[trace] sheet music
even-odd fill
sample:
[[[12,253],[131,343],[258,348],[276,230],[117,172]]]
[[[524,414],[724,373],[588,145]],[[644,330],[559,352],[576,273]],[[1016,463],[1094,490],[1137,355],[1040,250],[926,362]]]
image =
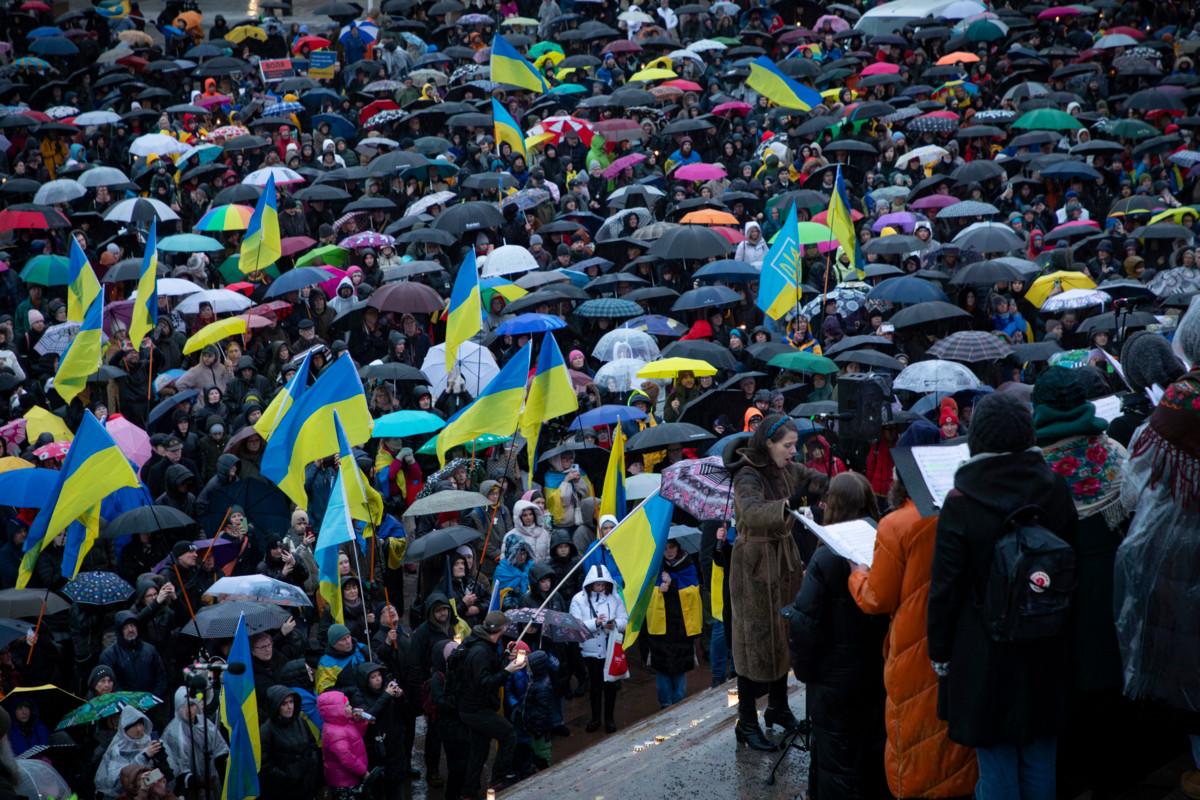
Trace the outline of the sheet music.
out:
[[[1096,399],[1090,402],[1095,408],[1095,415],[1110,423],[1115,419],[1121,415],[1121,400],[1116,394]]]
[[[793,512],[795,516],[819,538],[836,553],[854,563],[871,566],[876,536],[876,527],[867,519],[860,519],[824,526],[807,517]]]
[[[1132,389],[1126,377],[1123,369],[1118,359],[1114,356],[1106,351],[1102,349],[1100,351],[1105,359],[1113,368],[1116,373],[1127,386]]]
[[[959,466],[971,457],[967,443],[951,446],[929,446],[913,447],[911,452],[923,480],[933,498],[934,505],[939,509],[943,506],[946,497],[953,488],[955,474]]]
[[[1145,389],[1145,393],[1153,405],[1156,406],[1160,403],[1164,394],[1164,389],[1158,384],[1154,384]]]

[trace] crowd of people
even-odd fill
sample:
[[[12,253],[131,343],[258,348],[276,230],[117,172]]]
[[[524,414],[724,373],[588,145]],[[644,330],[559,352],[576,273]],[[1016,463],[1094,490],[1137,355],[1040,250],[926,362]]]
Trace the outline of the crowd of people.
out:
[[[1195,3],[984,4],[975,0],[905,4],[601,3],[578,0],[387,0],[382,6],[257,4],[264,16],[233,20],[172,0],[156,15],[131,0],[107,0],[57,15],[41,0],[9,1],[0,14],[0,512],[0,797],[20,797],[29,779],[14,757],[52,766],[74,794],[106,800],[220,796],[231,753],[208,666],[228,658],[241,611],[249,628],[264,799],[405,797],[417,781],[448,798],[480,798],[548,767],[572,726],[566,703],[587,697],[586,735],[599,739],[647,712],[620,693],[629,669],[654,672],[657,707],[679,704],[698,669],[738,691],[737,744],[773,752],[775,728],[804,735],[812,754],[808,798],[1114,798],[1185,750],[1182,793],[1200,799],[1200,640],[1195,538],[1200,529],[1200,313],[1196,234],[1200,229],[1200,21]],[[378,430],[352,457],[381,501],[369,540],[341,544],[332,603],[317,542],[343,467],[334,456],[308,463],[301,506],[263,477],[263,419],[290,381],[304,384],[351,359]],[[136,469],[140,486],[101,506],[104,531],[75,571],[61,532],[23,569],[42,499],[20,473],[60,468],[88,415],[103,423]],[[536,441],[499,429],[439,456],[433,436],[530,342],[563,352],[579,411],[543,421]],[[635,598],[602,539],[635,504],[699,463],[708,487],[679,500],[646,597]],[[105,340],[100,369],[68,401],[54,379],[78,326],[71,250],[82,251],[100,282]],[[902,449],[965,444],[970,453],[937,506],[895,468]],[[447,310],[462,264],[478,264],[482,328],[447,370]],[[869,519],[878,529],[870,566],[840,556],[790,512],[824,526]],[[238,261],[264,191],[275,192],[280,256],[247,272]],[[152,222],[157,236],[157,322],[140,342],[128,336]],[[219,579],[262,577],[302,604],[224,603],[209,592]],[[497,47],[521,54],[542,90],[492,81]],[[788,707],[789,672],[806,685],[803,714]]]

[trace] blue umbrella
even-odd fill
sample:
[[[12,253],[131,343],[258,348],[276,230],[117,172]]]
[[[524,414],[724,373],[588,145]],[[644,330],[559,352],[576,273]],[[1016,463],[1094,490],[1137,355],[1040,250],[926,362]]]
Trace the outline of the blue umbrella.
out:
[[[372,430],[372,438],[402,437],[411,436],[436,432],[445,426],[445,421],[437,415],[429,412],[414,410],[401,410],[382,416],[375,421]]]
[[[310,109],[319,110],[323,104],[327,102],[338,106],[344,97],[333,90],[322,87],[309,90],[300,96],[300,102]],[[339,116],[334,114],[330,114],[326,116]]]
[[[885,279],[869,292],[866,299],[883,301],[899,304],[915,304],[930,301],[948,301],[945,293],[932,282],[923,279],[908,275]]]
[[[513,335],[537,333],[550,331],[565,328],[566,324],[561,318],[551,314],[524,313],[504,322],[496,329],[496,333],[502,335]]]
[[[61,592],[76,603],[102,606],[126,602],[134,592],[134,587],[115,573],[102,571],[80,573],[78,577],[66,584]]]
[[[167,236],[158,242],[158,250],[170,252],[214,252],[224,249],[224,245],[211,237],[188,233]]]
[[[5,504],[21,508],[41,508],[43,499],[51,494],[60,474],[57,470],[39,468],[11,470],[0,474],[0,497],[4,498]]]
[[[652,314],[638,317],[629,320],[619,327],[642,330],[655,336],[677,337],[681,336],[689,330],[684,324],[674,319],[665,316]]]
[[[643,308],[633,301],[613,298],[601,298],[584,301],[575,310],[575,315],[586,318],[624,318],[635,317],[643,313]]]
[[[61,29],[55,26],[42,26],[31,31],[26,35],[28,39],[33,39],[47,37],[61,37],[65,34]]]
[[[742,297],[732,290],[723,286],[706,286],[687,291],[676,300],[671,309],[673,311],[687,311],[732,304],[741,302]]]
[[[615,404],[608,404],[588,411],[576,417],[570,426],[571,430],[581,430],[611,425],[628,421],[645,419],[646,413],[635,407]]]
[[[706,264],[694,273],[694,277],[698,279],[733,281],[737,282],[748,282],[752,280],[758,280],[761,276],[760,271],[746,262],[734,259],[723,259]]]
[[[329,122],[329,130],[335,137],[339,136],[345,138],[353,137],[356,131],[358,133],[358,127],[340,114],[318,114],[312,118],[312,128],[320,127],[321,122]],[[305,97],[312,94],[311,91]]]
[[[187,389],[170,396],[157,404],[150,412],[147,418],[147,428],[151,426],[159,419],[182,403],[191,401],[199,396],[199,390],[193,389]]]
[[[298,267],[282,274],[278,279],[271,283],[264,294],[264,298],[273,298],[317,284],[331,279],[330,274],[324,270],[314,267]]]
[[[79,48],[69,40],[60,36],[36,38],[30,46],[30,51],[44,56],[71,56],[79,53]]]
[[[721,438],[710,447],[705,455],[708,456],[721,456],[729,443],[739,439],[748,442],[752,434],[751,432],[738,432]]]
[[[304,106],[297,102],[288,101],[268,105],[263,111],[263,116],[284,116],[302,113],[306,110]]]

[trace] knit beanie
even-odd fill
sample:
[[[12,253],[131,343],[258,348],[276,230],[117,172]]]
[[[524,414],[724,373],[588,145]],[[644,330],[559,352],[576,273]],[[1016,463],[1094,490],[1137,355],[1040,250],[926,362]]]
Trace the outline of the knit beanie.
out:
[[[327,632],[327,642],[328,646],[332,646],[346,636],[350,635],[350,630],[343,624],[336,623],[331,625]]]
[[[1184,372],[1183,366],[1173,352],[1169,343],[1163,336],[1147,331],[1139,331],[1129,337],[1121,351],[1121,362],[1126,379],[1134,390],[1140,392],[1156,384],[1164,389],[1179,378]]]
[[[1066,410],[1074,407],[1083,402],[1082,385],[1074,370],[1059,366],[1051,366],[1039,375],[1035,383],[1031,399],[1035,406],[1047,406],[1060,410]]]
[[[1035,383],[1031,397],[1034,407],[1033,419],[1036,439],[1040,446],[1072,436],[1092,436],[1107,429],[1107,422],[1095,415],[1095,406],[1088,401],[1089,393],[1087,385],[1093,381],[1085,373],[1083,368],[1070,369],[1054,365],[1042,373]],[[1095,377],[1105,386],[1100,392],[1107,393],[1107,385],[1101,374]]]
[[[969,451],[973,456],[982,453],[1006,453],[1019,452],[1035,445],[1031,410],[1019,401],[1004,394],[992,393],[984,397],[976,403],[968,436]]]
[[[941,435],[938,427],[923,419],[913,422],[897,441],[897,448],[908,448],[912,447],[938,444],[941,440]]]

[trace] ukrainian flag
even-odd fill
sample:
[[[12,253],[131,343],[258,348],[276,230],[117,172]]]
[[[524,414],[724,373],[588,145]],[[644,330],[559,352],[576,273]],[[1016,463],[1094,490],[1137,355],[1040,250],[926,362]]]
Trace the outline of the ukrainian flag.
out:
[[[619,521],[625,517],[627,509],[626,502],[625,479],[626,468],[625,459],[625,435],[619,423],[614,428],[613,439],[600,499],[599,512],[601,516],[608,514],[613,515]]]
[[[244,614],[240,617],[228,658],[229,663],[242,663],[247,669],[239,675],[229,671],[225,674],[220,701],[221,720],[228,733],[230,751],[222,793],[222,800],[245,800],[257,797],[260,793],[258,774],[261,764],[261,747],[254,674],[246,622]]]
[[[99,369],[102,353],[103,292],[97,291],[85,311],[80,328],[61,357],[54,379],[54,388],[68,405],[83,389],[89,377]],[[79,244],[73,240],[73,261]],[[84,272],[91,273],[90,267],[84,259]]]
[[[338,412],[350,445],[362,444],[369,439],[372,423],[361,381],[348,354],[343,354],[325,369],[314,384],[295,401],[268,438],[260,469],[263,476],[275,484],[299,506],[307,508],[308,500],[305,488],[305,469],[310,462],[330,456],[337,451],[338,443],[334,433],[334,412]]]
[[[312,351],[310,349],[306,354],[295,374],[282,391],[277,393],[253,427],[264,440],[268,440],[271,435],[293,405],[308,388],[308,380],[310,372]]]
[[[447,375],[453,370],[460,345],[475,336],[482,328],[482,307],[477,264],[474,249],[470,248],[457,273],[450,297],[447,316],[445,357]]]
[[[514,153],[519,153],[528,160],[528,153],[523,133],[517,122],[498,100],[493,97],[492,104],[494,123],[494,132],[497,145],[506,142],[511,146]]]
[[[861,269],[861,255],[858,249],[848,195],[842,173],[841,166],[837,167],[835,182],[835,189],[831,195],[827,213],[827,224],[845,253],[849,256],[852,265]]]
[[[68,321],[83,322],[86,311],[94,300],[102,291],[93,269],[75,237],[72,235],[68,274]]]
[[[493,39],[490,62],[490,79],[495,82],[523,88],[538,93],[549,92],[549,86],[539,71],[527,60],[502,36],[498,32]]]
[[[684,564],[667,572],[671,577],[671,587],[677,591],[684,630],[687,636],[700,636],[703,624],[703,605],[700,591],[699,572],[693,560],[689,560]],[[664,593],[652,589],[649,593],[648,609],[646,615],[646,632],[650,635],[667,635],[667,607]]]
[[[241,244],[239,264],[239,268],[242,273],[249,274],[266,269],[274,264],[281,256],[281,244],[274,177],[271,175],[258,201]]]
[[[800,261],[801,248],[796,208],[793,203],[783,224],[763,262],[757,301],[757,306],[773,319],[779,320],[789,311],[798,307],[801,292],[800,285],[801,266]]]
[[[116,2],[109,0],[106,2],[102,2],[97,6],[96,11],[99,15],[109,19],[122,19],[128,17],[131,12],[131,5],[130,0],[120,0]]]
[[[615,565],[614,577],[628,612],[628,623],[624,636],[623,647],[630,649],[636,640],[650,602],[650,595],[657,581],[674,509],[674,505],[656,492],[645,500],[608,535],[604,542],[611,557],[607,562]]]
[[[481,435],[488,433],[506,435],[517,428],[525,395],[526,385],[530,364],[531,343],[527,343],[501,370],[489,383],[474,401],[455,415],[437,435],[437,452],[440,463],[445,464],[447,451],[457,445],[472,441]]]
[[[353,522],[348,504],[343,474],[339,472],[334,484],[328,505],[325,511],[314,552],[314,558],[318,566],[319,592],[329,608],[332,617],[336,622],[344,624],[340,574],[338,568],[340,545],[354,541]]]
[[[156,327],[158,316],[157,280],[157,237],[156,233],[157,217],[152,220],[137,286],[137,299],[134,305],[129,333],[131,341],[136,348],[143,338]]]
[[[25,588],[43,548],[75,521],[80,521],[83,526],[73,547],[76,557],[69,566],[64,559],[64,575],[71,568],[72,577],[98,535],[100,503],[106,496],[123,487],[138,487],[138,481],[127,459],[105,429],[89,410],[85,410],[79,429],[66,456],[55,485],[31,526],[24,544],[24,554],[19,569],[17,588]]]
[[[560,349],[553,335],[548,333],[543,336],[535,373],[530,384],[525,406],[520,419],[520,430],[525,439],[530,473],[533,475],[537,444],[541,425],[550,419],[577,412],[579,408],[577,396]]]
[[[750,62],[750,75],[744,83],[777,105],[785,108],[809,111],[822,103],[822,97],[818,92],[795,81],[786,75],[766,56],[761,56]]]
[[[352,519],[364,523],[363,536],[359,541],[361,547],[365,549],[366,539],[372,535],[375,528],[382,522],[383,512],[383,500],[379,492],[371,486],[356,462],[337,413],[334,412],[334,424],[338,441],[339,457],[339,472],[345,494],[345,499]]]

